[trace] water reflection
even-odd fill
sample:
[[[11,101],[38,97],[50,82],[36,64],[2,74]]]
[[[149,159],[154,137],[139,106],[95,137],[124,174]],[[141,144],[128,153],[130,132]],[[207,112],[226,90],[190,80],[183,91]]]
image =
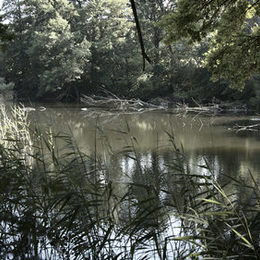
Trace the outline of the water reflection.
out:
[[[224,190],[229,194],[235,193],[235,188],[230,186],[232,179],[242,179],[246,181],[250,177],[249,170],[257,181],[259,177],[260,161],[260,144],[259,135],[250,132],[246,133],[231,131],[229,127],[237,122],[249,121],[251,116],[215,116],[185,115],[162,111],[145,112],[137,114],[120,113],[95,110],[81,111],[79,107],[68,108],[60,107],[50,107],[45,111],[31,113],[32,121],[36,121],[43,129],[47,126],[53,128],[56,133],[72,133],[81,150],[92,157],[99,157],[113,174],[109,176],[99,177],[111,183],[113,190],[118,197],[123,197],[127,188],[124,183],[128,182],[148,184],[152,187],[156,186],[156,190],[160,190],[159,186],[177,194],[184,187],[172,188],[174,182],[169,174],[172,170],[167,166],[172,164],[174,150],[169,140],[172,136],[176,145],[185,155],[185,159],[188,163],[189,171],[195,174],[209,174],[209,170],[204,167],[210,168],[210,173],[222,184],[229,183]],[[244,194],[244,201],[251,197],[249,189]],[[185,204],[180,196],[180,200],[175,205]],[[145,175],[140,173],[140,169],[146,169]],[[139,191],[143,196],[146,191]],[[140,165],[136,164],[136,156]],[[121,217],[115,211],[118,219]],[[135,194],[137,202],[139,196]]]
[[[1,258],[17,259],[86,259],[189,259],[188,254],[200,252],[207,245],[199,246],[205,238],[217,237],[214,243],[207,244],[209,252],[218,252],[232,242],[230,232],[223,223],[223,208],[231,215],[233,205],[241,205],[254,206],[259,199],[259,194],[253,189],[254,181],[248,178],[248,167],[258,182],[260,143],[254,136],[241,136],[228,130],[221,123],[238,119],[233,117],[202,117],[191,115],[186,116],[163,112],[150,112],[139,114],[107,114],[101,111],[83,112],[78,108],[49,108],[41,112],[33,111],[30,115],[32,129],[35,123],[42,129],[51,128],[51,133],[60,133],[62,138],[52,134],[44,140],[35,139],[35,147],[40,147],[38,141],[45,145],[43,151],[35,148],[34,165],[28,168],[25,162],[9,157],[4,160],[13,167],[0,167],[1,199]],[[229,223],[239,228],[239,234],[244,234],[243,226],[234,220],[235,210]],[[247,186],[233,185],[232,179],[248,181]],[[204,217],[210,204],[216,216]],[[196,237],[197,245],[190,243],[182,237]],[[260,229],[254,228],[251,237],[258,236]],[[73,133],[74,139],[70,140],[64,133]],[[229,255],[239,252],[241,248],[235,248]],[[223,187],[224,195],[215,193]],[[182,153],[181,143],[185,149]],[[218,207],[223,201],[223,207]],[[80,147],[81,153],[75,143]]]
[[[138,114],[120,114],[95,110],[91,111],[82,111],[77,107],[70,108],[58,107],[52,107],[43,112],[31,112],[32,120],[42,127],[51,126],[56,133],[71,132],[79,146],[87,154],[93,154],[93,152],[100,154],[107,160],[108,156],[110,152],[126,151],[128,147],[133,145],[137,151],[143,154],[143,159],[147,158],[145,163],[151,163],[152,150],[160,150],[161,154],[166,153],[170,150],[168,133],[172,134],[178,147],[184,146],[185,155],[189,158],[191,165],[198,165],[206,158],[217,175],[222,172],[226,172],[233,176],[239,173],[245,175],[248,168],[254,172],[258,172],[260,168],[260,161],[258,160],[260,153],[260,142],[258,134],[246,133],[242,133],[229,130],[230,125],[234,124],[238,121],[245,121],[251,118],[246,116],[215,116],[181,115],[162,111],[152,112],[146,112]],[[134,143],[131,143],[129,136],[135,137]],[[129,163],[121,161],[129,167]]]

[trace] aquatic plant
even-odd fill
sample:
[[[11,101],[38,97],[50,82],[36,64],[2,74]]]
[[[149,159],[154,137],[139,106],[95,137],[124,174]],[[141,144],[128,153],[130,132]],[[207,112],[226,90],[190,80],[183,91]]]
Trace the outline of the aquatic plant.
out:
[[[173,134],[168,134],[172,150],[162,162],[158,151],[152,151],[151,163],[147,163],[137,149],[138,141],[131,134],[131,130],[127,124],[125,130],[119,132],[131,141],[119,154],[110,149],[110,157],[108,161],[98,156],[95,150],[92,156],[84,154],[71,135],[61,133],[57,134],[48,129],[44,132],[37,129],[29,131],[27,118],[22,115],[21,108],[13,109],[11,117],[4,113],[6,125],[1,124],[2,136],[0,150],[1,161],[0,166],[0,259],[7,259],[135,259],[259,259],[260,196],[259,186],[256,180],[249,171],[250,181],[230,179],[228,183],[224,183],[215,176],[206,160],[204,164],[199,166],[203,171],[199,174],[195,174],[191,171],[190,164],[186,159],[183,150],[176,147]],[[132,161],[132,168],[125,171],[120,163],[122,158]],[[247,202],[240,193],[246,190],[249,195]],[[33,163],[23,159],[25,154],[32,159]],[[102,127],[97,125],[96,131],[102,131]],[[13,145],[13,140],[20,145]],[[8,128],[16,131],[8,132]],[[109,139],[105,144],[109,147]]]
[[[0,145],[4,152],[5,156],[11,155],[13,153],[19,154],[19,159],[27,161],[27,164],[32,164],[33,144],[31,136],[29,129],[30,125],[28,119],[28,114],[25,109],[23,105],[9,106],[8,107],[4,104],[0,104]]]

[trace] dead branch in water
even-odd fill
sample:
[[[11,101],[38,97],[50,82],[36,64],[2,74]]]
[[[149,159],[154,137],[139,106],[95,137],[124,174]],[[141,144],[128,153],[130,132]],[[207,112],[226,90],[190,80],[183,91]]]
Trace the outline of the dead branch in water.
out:
[[[100,96],[94,95],[90,96],[84,95],[81,96],[81,101],[86,107],[81,110],[86,110],[89,108],[100,108],[106,110],[130,112],[139,112],[153,110],[165,110],[170,108],[173,112],[180,113],[189,113],[189,112],[201,114],[203,113],[210,114],[214,114],[224,112],[231,112],[233,113],[246,112],[248,108],[244,105],[236,105],[231,103],[211,104],[205,105],[201,105],[197,102],[194,101],[196,105],[195,107],[191,107],[186,104],[174,103],[167,99],[159,98],[159,97],[154,99],[149,102],[145,102],[139,99],[124,99],[120,98],[114,94],[104,89],[101,89],[104,95]]]
[[[114,95],[112,97],[96,96],[95,95],[91,96],[82,95],[81,100],[81,102],[85,104],[88,107],[102,108],[105,109],[121,111],[135,111],[137,112],[145,110],[149,110],[166,109],[167,107],[160,105],[155,105],[151,103],[145,102],[138,99],[121,99]]]
[[[204,106],[200,105],[197,103],[195,103],[199,106],[194,107],[190,107],[185,104],[177,104],[177,106],[176,110],[181,112],[185,112],[206,113],[211,113],[209,114],[215,113],[228,112],[237,113],[242,112],[246,112],[247,110],[246,106],[242,105],[238,106],[236,106],[232,104],[225,103],[219,104],[211,104]]]
[[[247,125],[243,126],[237,125],[233,126],[232,130],[236,130],[237,132],[242,131],[260,131],[260,122],[259,124]]]

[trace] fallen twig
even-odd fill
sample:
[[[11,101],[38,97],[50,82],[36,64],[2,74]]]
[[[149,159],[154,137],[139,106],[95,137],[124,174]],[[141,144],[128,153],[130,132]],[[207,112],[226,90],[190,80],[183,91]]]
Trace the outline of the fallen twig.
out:
[[[236,125],[231,129],[238,131],[236,132],[243,131],[260,131],[260,124],[255,124],[251,125],[246,125],[244,126]]]
[[[137,99],[121,99],[113,95],[113,97],[109,97],[91,96],[82,95],[81,100],[81,102],[85,104],[87,107],[106,108],[104,109],[123,111],[134,111],[138,112],[144,110],[167,109],[166,108],[168,107],[160,105],[156,105]]]

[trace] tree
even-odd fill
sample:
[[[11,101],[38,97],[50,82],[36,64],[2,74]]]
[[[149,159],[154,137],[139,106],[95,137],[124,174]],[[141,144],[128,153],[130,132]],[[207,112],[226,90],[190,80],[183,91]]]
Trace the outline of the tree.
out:
[[[176,9],[162,19],[161,24],[167,32],[166,42],[170,43],[175,42],[183,38],[189,38],[192,42],[199,41],[206,38],[210,39],[210,47],[205,57],[205,65],[212,71],[212,79],[216,81],[221,77],[225,79],[231,83],[231,87],[238,89],[243,89],[245,82],[253,76],[259,74],[260,70],[260,16],[260,0],[254,0],[247,1],[243,0],[229,0],[225,1],[213,0],[210,1],[206,0],[196,1],[198,0],[178,0]]]
[[[75,30],[74,22],[78,15],[73,5],[66,0],[61,0],[57,1],[53,0],[48,1],[42,0],[7,0],[4,4],[4,10],[7,18],[10,22],[9,26],[15,36],[14,40],[10,43],[7,53],[5,54],[6,74],[7,78],[15,83],[15,89],[19,96],[26,96],[33,99],[38,98],[55,93],[62,98],[69,94],[71,90],[84,72],[83,67],[87,61],[89,50],[89,44],[80,31]]]
[[[13,39],[13,36],[9,33],[7,33],[8,27],[8,26],[2,23],[1,22],[1,16],[0,19],[0,47],[4,50],[6,50],[7,46],[7,43]]]
[[[102,88],[104,88],[120,95],[127,95],[133,83],[134,79],[138,73],[138,68],[142,66],[137,63],[138,57],[136,49],[138,48],[136,40],[133,20],[131,18],[131,10],[127,4],[129,0],[91,0],[89,1],[73,1],[80,15],[78,25],[81,31],[86,37],[91,44],[89,62],[86,69],[87,73],[85,73],[83,82],[86,92],[96,92]]]
[[[172,58],[171,51],[168,45],[163,44],[163,33],[161,29],[157,24],[161,17],[167,13],[171,9],[171,4],[167,3],[167,4],[162,0],[135,0],[136,9],[142,31],[142,38],[146,48],[146,53],[142,56],[148,56],[151,60],[151,62],[146,68],[142,75],[137,78],[137,85],[136,92],[144,98],[151,98],[156,95],[160,95],[167,92],[168,88],[167,87],[170,83],[171,74],[173,71],[171,66]],[[142,54],[144,51],[142,49]]]

